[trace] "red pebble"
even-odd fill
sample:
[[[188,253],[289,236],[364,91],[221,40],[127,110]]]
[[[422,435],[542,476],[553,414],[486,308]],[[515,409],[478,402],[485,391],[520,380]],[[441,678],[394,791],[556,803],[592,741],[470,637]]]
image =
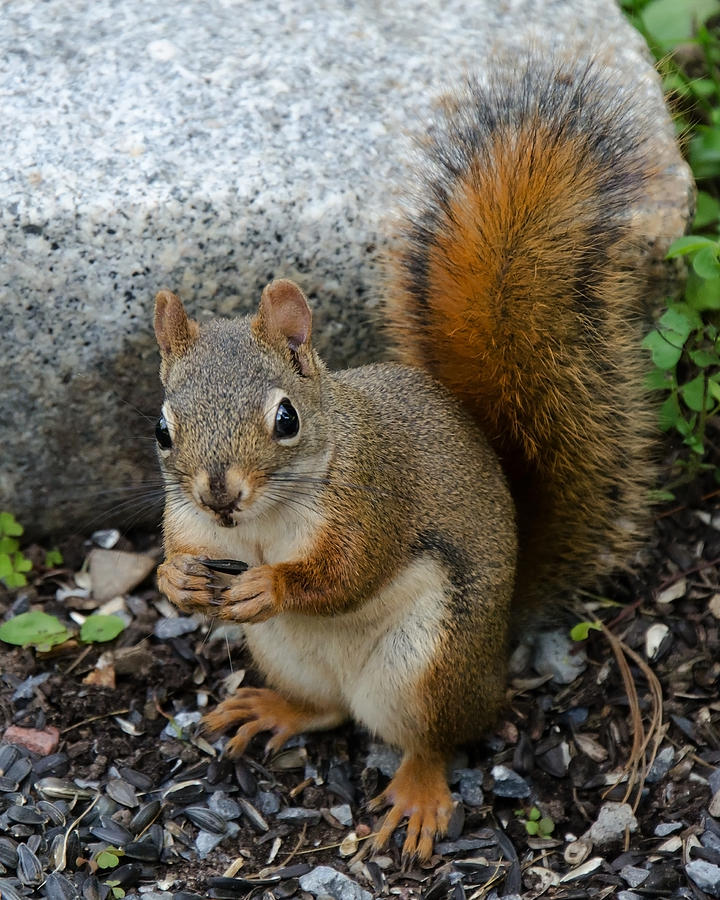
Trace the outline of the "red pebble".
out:
[[[22,746],[41,756],[48,756],[57,749],[60,735],[58,729],[49,725],[45,730],[27,729],[12,725],[6,729],[3,738],[5,742]]]

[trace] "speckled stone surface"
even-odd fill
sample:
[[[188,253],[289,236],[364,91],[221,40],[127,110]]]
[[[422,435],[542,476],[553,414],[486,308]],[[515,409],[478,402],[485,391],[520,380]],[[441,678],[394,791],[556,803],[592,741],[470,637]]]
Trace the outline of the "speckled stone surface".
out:
[[[648,245],[661,235],[681,233],[687,211],[688,177],[674,149],[658,86],[639,39],[608,0],[446,0],[409,0],[312,3],[307,0],[215,0],[152,5],[138,0],[49,3],[7,0],[0,15],[0,108],[3,126],[3,157],[0,192],[3,251],[0,261],[0,320],[3,348],[0,364],[0,506],[10,508],[34,531],[86,528],[143,515],[143,504],[124,490],[156,476],[151,436],[160,398],[151,325],[152,296],[160,288],[176,289],[196,316],[250,310],[267,280],[280,275],[296,278],[315,302],[317,344],[334,367],[377,357],[383,347],[378,335],[379,264],[398,187],[407,180],[410,136],[424,132],[438,97],[471,71],[491,76],[493,51],[554,45],[573,55],[601,52],[608,66],[621,70],[635,101],[657,119],[658,154],[670,167],[648,220]]]

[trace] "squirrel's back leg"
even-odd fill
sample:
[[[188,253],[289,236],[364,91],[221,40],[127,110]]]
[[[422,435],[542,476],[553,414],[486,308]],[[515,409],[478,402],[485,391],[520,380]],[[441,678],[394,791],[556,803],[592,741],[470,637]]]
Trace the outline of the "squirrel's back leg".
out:
[[[380,736],[404,750],[403,761],[386,789],[370,804],[373,809],[391,806],[375,838],[376,847],[383,847],[403,820],[409,820],[403,855],[427,859],[432,852],[433,840],[447,829],[452,809],[446,769],[451,754],[458,745],[481,737],[493,724],[505,703],[507,622],[512,586],[511,570],[496,580],[467,559],[463,565],[435,541],[433,552],[422,555],[387,590],[397,589],[397,597],[379,597],[385,606],[401,610],[374,645],[349,700],[352,714]],[[401,590],[407,592],[407,605],[402,610]],[[421,589],[412,595],[407,589],[413,584]]]

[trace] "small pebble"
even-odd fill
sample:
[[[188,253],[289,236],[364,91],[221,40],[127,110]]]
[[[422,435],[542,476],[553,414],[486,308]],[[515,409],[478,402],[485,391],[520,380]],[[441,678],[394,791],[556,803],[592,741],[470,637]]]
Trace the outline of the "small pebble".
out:
[[[195,847],[200,858],[204,858],[223,841],[227,838],[232,838],[239,832],[239,826],[234,822],[228,822],[226,831],[222,834],[201,830],[199,831],[195,840]]]
[[[329,811],[334,818],[342,825],[348,827],[352,826],[353,820],[351,808],[349,804],[343,804],[331,807],[330,807]]]
[[[654,834],[659,837],[664,837],[683,828],[683,823],[678,822],[659,823],[654,830]]]
[[[649,874],[648,870],[638,867],[630,865],[625,865],[620,871],[620,875],[631,888],[634,888],[639,886],[647,879]]]
[[[685,868],[686,873],[699,889],[709,894],[713,897],[720,897],[720,867],[704,860],[697,859],[689,862]]]
[[[48,756],[57,750],[60,735],[58,729],[48,725],[44,730],[29,729],[11,725],[6,730],[3,737],[4,742],[21,746],[41,756]]]
[[[376,768],[384,775],[388,777],[392,777],[399,766],[401,757],[399,753],[385,744],[373,743],[370,748],[366,762],[367,768]]]
[[[597,819],[590,828],[587,834],[594,844],[602,846],[622,839],[626,829],[634,833],[637,829],[637,821],[629,804],[625,803],[607,802],[601,807]]]
[[[337,900],[372,900],[372,896],[369,892],[362,889],[359,884],[343,874],[328,866],[319,866],[299,879],[301,889],[310,893],[317,897],[321,896],[333,898]]]
[[[459,792],[462,798],[463,802],[469,806],[476,807],[482,806],[484,802],[484,796],[482,788],[483,776],[483,771],[480,769],[471,769],[466,768],[456,770],[453,774],[453,781],[457,778],[459,785]]]
[[[280,799],[275,793],[268,791],[259,791],[254,799],[255,805],[258,811],[265,815],[273,815],[279,811],[280,807]]]
[[[664,747],[657,755],[646,777],[645,781],[649,783],[657,783],[665,776],[672,766],[675,755],[675,750],[671,747]]]
[[[539,632],[535,638],[535,649],[533,659],[533,666],[540,675],[550,674],[554,683],[559,684],[570,684],[584,671],[587,665],[586,656],[583,650],[578,648],[578,644],[571,640],[566,630]]]
[[[321,815],[319,810],[299,807],[288,807],[279,812],[276,817],[280,821],[302,824],[315,825],[320,821]]]
[[[515,798],[521,798],[529,796],[531,792],[530,786],[525,779],[504,765],[497,765],[492,768],[491,773],[494,780],[493,792],[497,796]]]
[[[199,626],[199,622],[194,616],[178,616],[173,618],[161,618],[157,620],[153,629],[154,636],[162,640],[185,635],[196,631]]]

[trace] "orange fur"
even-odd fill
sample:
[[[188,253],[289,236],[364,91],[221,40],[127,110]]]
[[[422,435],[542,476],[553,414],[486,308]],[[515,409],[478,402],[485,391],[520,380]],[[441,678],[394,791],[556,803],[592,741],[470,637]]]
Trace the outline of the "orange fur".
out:
[[[651,457],[652,412],[643,383],[642,318],[648,275],[644,257],[630,239],[633,204],[640,203],[657,168],[650,158],[643,121],[617,99],[615,87],[605,82],[592,66],[580,71],[543,71],[541,65],[526,96],[511,86],[506,97],[502,83],[487,95],[475,85],[452,113],[433,150],[426,197],[404,227],[401,246],[388,293],[388,312],[402,360],[427,369],[463,401],[490,439],[505,468],[518,507],[520,543],[516,600],[521,607],[560,597],[625,563],[648,522],[647,489],[654,475]]]

